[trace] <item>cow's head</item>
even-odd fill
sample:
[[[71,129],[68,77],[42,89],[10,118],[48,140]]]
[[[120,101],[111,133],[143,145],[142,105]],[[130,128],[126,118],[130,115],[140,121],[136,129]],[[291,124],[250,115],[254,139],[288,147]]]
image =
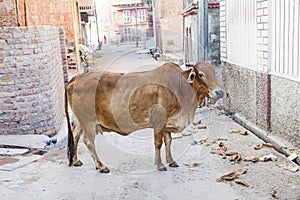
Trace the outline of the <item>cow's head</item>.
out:
[[[194,66],[183,72],[188,82],[192,85],[194,90],[196,94],[199,105],[202,103],[204,97],[206,97],[210,98],[214,100],[217,100],[223,97],[224,93],[224,92],[220,87],[216,79],[215,69],[213,65],[209,62],[205,61],[205,62],[198,63]]]

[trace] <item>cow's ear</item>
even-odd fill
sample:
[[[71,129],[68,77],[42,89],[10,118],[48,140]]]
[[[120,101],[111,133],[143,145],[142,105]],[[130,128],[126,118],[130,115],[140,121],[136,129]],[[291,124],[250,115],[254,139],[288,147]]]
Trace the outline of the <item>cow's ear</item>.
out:
[[[187,79],[186,79],[188,83],[193,83],[194,80],[196,76],[196,73],[195,73],[193,68],[192,68],[188,70],[189,72]]]

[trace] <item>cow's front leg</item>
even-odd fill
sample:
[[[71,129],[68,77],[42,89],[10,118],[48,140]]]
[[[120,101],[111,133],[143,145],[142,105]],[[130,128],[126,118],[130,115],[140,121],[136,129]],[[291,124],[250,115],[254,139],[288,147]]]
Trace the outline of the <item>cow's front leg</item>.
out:
[[[171,144],[172,140],[171,133],[169,132],[165,132],[164,135],[164,140],[166,151],[166,160],[170,167],[178,167],[178,164],[173,160],[171,152]]]
[[[94,130],[90,130],[86,129],[85,131],[84,129],[83,140],[84,144],[85,144],[89,151],[95,163],[96,169],[97,170],[101,173],[109,173],[110,171],[109,169],[102,164],[99,158],[95,149],[94,140],[95,142],[95,132]]]
[[[163,164],[161,160],[161,158],[160,151],[162,146],[163,140],[163,132],[161,129],[160,131],[156,133],[155,131],[154,135],[155,134],[154,138],[155,150],[155,165],[156,165],[158,170],[161,171],[167,171],[167,169]]]

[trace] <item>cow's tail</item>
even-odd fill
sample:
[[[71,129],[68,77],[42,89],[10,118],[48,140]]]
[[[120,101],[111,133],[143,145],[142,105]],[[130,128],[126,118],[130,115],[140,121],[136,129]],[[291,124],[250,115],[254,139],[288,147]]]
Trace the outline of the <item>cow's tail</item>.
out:
[[[65,87],[65,112],[67,121],[68,135],[68,146],[67,151],[69,163],[69,166],[72,166],[73,164],[74,148],[74,138],[73,136],[71,124],[68,110],[68,102],[67,87]]]

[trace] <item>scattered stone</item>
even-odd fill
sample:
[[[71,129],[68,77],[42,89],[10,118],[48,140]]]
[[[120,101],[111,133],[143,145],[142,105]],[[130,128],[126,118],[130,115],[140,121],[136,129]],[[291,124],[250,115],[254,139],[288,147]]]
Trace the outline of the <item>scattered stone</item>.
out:
[[[276,190],[272,190],[271,194],[272,196],[273,197],[277,199],[278,199],[278,194]]]
[[[276,156],[272,154],[267,154],[269,155],[265,155],[259,158],[259,161],[263,162],[272,161],[276,161],[277,160],[277,156]]]

